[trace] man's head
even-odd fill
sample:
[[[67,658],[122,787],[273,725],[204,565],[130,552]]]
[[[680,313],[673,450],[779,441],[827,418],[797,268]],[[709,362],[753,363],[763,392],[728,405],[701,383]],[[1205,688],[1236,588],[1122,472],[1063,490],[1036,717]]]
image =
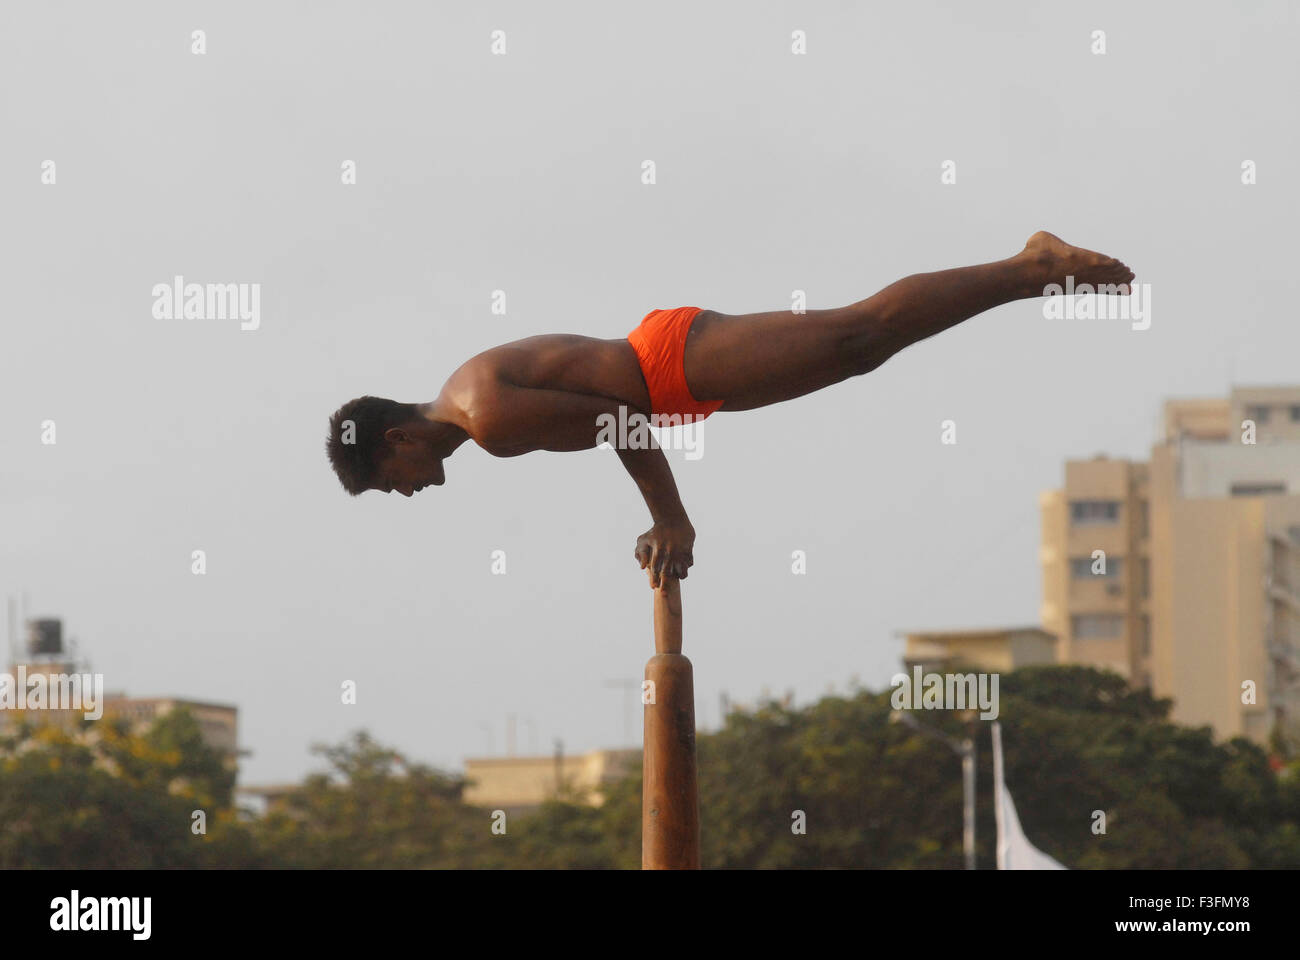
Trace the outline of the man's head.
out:
[[[331,416],[327,450],[330,461],[344,488],[354,496],[368,489],[401,493],[408,497],[428,485],[441,485],[445,479],[442,460],[447,454],[444,434],[446,425],[421,416],[419,405],[365,396],[347,402]]]

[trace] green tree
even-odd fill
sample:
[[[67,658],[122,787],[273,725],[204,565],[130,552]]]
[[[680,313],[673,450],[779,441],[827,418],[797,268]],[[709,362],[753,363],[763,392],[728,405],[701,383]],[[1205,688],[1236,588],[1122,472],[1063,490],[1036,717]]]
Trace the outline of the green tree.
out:
[[[1030,841],[1069,867],[1098,869],[1300,867],[1300,763],[1275,774],[1264,749],[1242,738],[1216,744],[1208,728],[1185,728],[1168,722],[1170,703],[1130,688],[1120,676],[1080,667],[1041,667],[1001,675],[999,692],[1006,778]],[[752,713],[733,713],[722,731],[698,738],[703,864],[713,868],[960,868],[963,862],[961,761],[947,747],[890,721],[890,694],[862,692],[851,698],[827,698],[800,711],[769,704]],[[996,863],[989,724],[976,720],[978,864],[989,869]],[[619,827],[620,837],[639,837],[639,775],[612,789],[604,809],[587,812],[593,823]],[[952,711],[923,711],[917,720],[954,739],[969,731]],[[797,836],[791,829],[794,811],[804,811],[808,833]],[[636,858],[615,844],[617,866],[635,866]],[[1096,810],[1106,813],[1106,834],[1093,834]]]
[[[105,718],[70,731],[51,726],[22,723],[0,740],[0,869],[242,866],[253,860],[249,837],[239,824],[230,803],[234,775],[202,740],[196,720],[185,710],[176,710],[159,719],[143,734],[132,734],[124,721]],[[192,812],[204,810],[207,833],[194,834]]]
[[[308,777],[300,788],[289,796],[283,810],[275,810],[253,827],[267,859],[277,867],[328,868],[458,868],[499,866],[505,864],[507,837],[493,837],[489,813],[462,804],[463,781],[409,761],[396,752],[381,746],[363,731],[341,745],[312,748],[329,762],[330,771]]]

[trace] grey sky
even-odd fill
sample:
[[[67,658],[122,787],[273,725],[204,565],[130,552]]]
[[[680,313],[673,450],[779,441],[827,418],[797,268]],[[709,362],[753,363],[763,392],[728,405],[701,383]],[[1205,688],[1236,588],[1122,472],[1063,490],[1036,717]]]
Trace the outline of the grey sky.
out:
[[[633,484],[607,450],[495,460],[470,444],[448,461],[446,486],[413,497],[344,494],[322,453],[328,414],[359,393],[429,401],[458,363],[490,345],[546,331],[621,338],[652,308],[696,305],[731,313],[787,307],[796,288],[817,308],[851,302],[906,274],[1008,257],[1039,227],[1124,259],[1153,290],[1153,328],[1138,333],[1119,321],[1045,321],[1035,301],[1009,305],[906,351],[870,376],[779,407],[709,419],[703,460],[669,454],[698,535],[695,569],[684,585],[685,651],[694,660],[701,725],[716,726],[718,690],[747,701],[765,687],[808,701],[853,676],[881,688],[898,666],[897,629],[1038,622],[1038,492],[1059,484],[1065,457],[1146,456],[1163,396],[1225,393],[1231,383],[1295,382],[1300,333],[1295,317],[1297,6],[1289,3],[998,4],[745,3],[717,4],[25,4],[0,10],[0,245],[7,301],[0,364],[0,591],[28,590],[36,613],[61,616],[111,688],[237,703],[249,782],[290,779],[314,765],[306,747],[363,726],[417,758],[449,767],[502,741],[505,715],[520,716],[519,744],[578,751],[623,741],[624,695],[603,682],[638,677],[651,648],[649,591],[631,553],[650,520]],[[261,329],[244,333],[236,320],[154,320],[150,288],[179,273],[194,282],[261,283]],[[340,705],[340,682],[358,681],[359,704]],[[957,446],[939,444],[941,420],[957,421]],[[792,550],[808,551],[808,575],[790,574]],[[190,574],[191,550],[207,550],[208,574]],[[808,55],[789,53],[793,29],[807,30]],[[491,30],[505,30],[508,55],[489,54]],[[207,31],[207,55],[190,54],[191,30]],[[340,185],[342,161],[357,161],[358,185]],[[508,575],[489,574],[494,549],[507,551]],[[508,294],[508,316],[488,311],[496,288]],[[1240,184],[1245,159],[1258,163],[1258,185]],[[42,161],[57,162],[57,185],[40,184]],[[1090,53],[1092,30],[1106,30],[1107,54]],[[644,159],[657,162],[657,185],[640,184]],[[940,184],[942,161],[957,162],[957,184]],[[57,421],[57,445],[40,444],[45,419]]]

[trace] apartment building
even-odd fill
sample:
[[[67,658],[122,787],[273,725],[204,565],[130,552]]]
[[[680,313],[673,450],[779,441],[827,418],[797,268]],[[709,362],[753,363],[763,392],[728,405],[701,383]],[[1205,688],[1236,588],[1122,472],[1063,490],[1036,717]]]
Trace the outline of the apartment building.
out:
[[[1221,738],[1242,735],[1263,743],[1276,727],[1295,738],[1300,732],[1300,387],[1235,388],[1228,397],[1167,401],[1163,434],[1146,462],[1101,458],[1067,462],[1064,488],[1042,494],[1043,627],[1060,638],[1060,661],[1108,668],[1174,702],[1173,719],[1184,724],[1212,726]]]

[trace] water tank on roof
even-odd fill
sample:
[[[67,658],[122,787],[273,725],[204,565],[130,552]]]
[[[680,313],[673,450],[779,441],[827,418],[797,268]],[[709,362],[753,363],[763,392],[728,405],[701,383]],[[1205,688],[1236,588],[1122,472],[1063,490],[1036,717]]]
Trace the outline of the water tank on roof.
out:
[[[35,619],[27,621],[28,641],[28,654],[32,656],[51,655],[61,655],[64,651],[63,646],[62,623],[60,619]]]

